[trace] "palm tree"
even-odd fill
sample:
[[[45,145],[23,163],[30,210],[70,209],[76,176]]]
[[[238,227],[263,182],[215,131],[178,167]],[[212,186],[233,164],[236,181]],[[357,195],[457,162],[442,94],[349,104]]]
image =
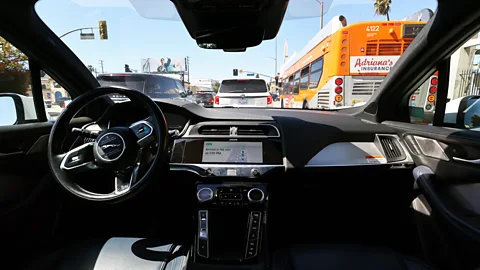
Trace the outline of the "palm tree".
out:
[[[375,15],[381,15],[386,16],[388,21],[390,20],[389,16],[390,8],[392,1],[390,0],[374,0]]]

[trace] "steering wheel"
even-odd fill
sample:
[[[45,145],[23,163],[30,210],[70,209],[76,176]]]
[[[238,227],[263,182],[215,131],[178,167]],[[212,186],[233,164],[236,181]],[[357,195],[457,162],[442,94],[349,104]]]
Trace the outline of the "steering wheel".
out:
[[[115,87],[99,87],[80,96],[72,101],[69,105],[57,119],[51,131],[48,143],[48,162],[54,177],[68,192],[80,198],[92,201],[120,201],[140,190],[152,177],[159,163],[165,161],[167,135],[167,125],[162,111],[153,100],[139,91]],[[150,115],[147,119],[134,123],[129,126],[119,126],[111,127],[96,134],[95,141],[85,143],[66,152],[61,149],[65,137],[71,131],[70,122],[79,111],[91,102],[108,94],[119,94],[127,97],[132,102],[143,105],[148,111]],[[114,173],[114,190],[107,194],[101,194],[84,189],[77,183],[75,175],[82,172],[96,169],[107,170]],[[145,157],[150,150],[150,160],[145,163]],[[99,181],[99,179],[92,179],[92,181]]]

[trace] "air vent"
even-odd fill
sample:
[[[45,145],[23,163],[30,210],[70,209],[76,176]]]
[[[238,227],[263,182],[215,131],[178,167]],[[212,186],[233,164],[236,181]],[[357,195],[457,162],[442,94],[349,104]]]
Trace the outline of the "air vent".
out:
[[[198,133],[201,135],[221,135],[226,136],[230,135],[230,127],[228,126],[203,126],[199,128]]]
[[[219,136],[236,137],[234,136],[243,137],[279,137],[279,133],[277,128],[272,125],[266,124],[240,124],[236,125],[232,124],[220,125],[211,125],[207,124],[201,126],[197,129],[193,128],[189,133],[190,136],[195,136],[197,132],[197,134],[203,136]]]
[[[400,147],[400,143],[396,137],[392,136],[378,136],[379,141],[382,148],[384,152],[386,158],[388,162],[392,162],[399,161],[407,159],[406,158],[401,146]]]
[[[275,136],[276,134],[269,132],[273,129],[272,128],[271,126],[239,126],[237,131],[237,135],[242,136]]]

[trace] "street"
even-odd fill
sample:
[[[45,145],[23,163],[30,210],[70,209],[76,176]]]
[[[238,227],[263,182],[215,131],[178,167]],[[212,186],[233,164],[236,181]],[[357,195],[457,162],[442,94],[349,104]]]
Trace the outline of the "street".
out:
[[[56,120],[56,119],[60,114],[63,110],[63,108],[58,105],[52,105],[51,108],[46,108],[46,110],[49,115],[51,119],[52,120]]]

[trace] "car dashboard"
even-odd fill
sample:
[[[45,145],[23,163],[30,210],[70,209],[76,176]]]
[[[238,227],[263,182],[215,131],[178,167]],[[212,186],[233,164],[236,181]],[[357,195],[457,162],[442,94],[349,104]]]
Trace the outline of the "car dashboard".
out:
[[[158,197],[170,204],[175,201],[176,213],[194,213],[195,225],[192,254],[195,264],[214,264],[223,269],[225,265],[243,265],[249,269],[248,265],[262,265],[267,259],[264,252],[268,242],[277,244],[275,238],[283,242],[310,241],[315,237],[326,239],[343,224],[350,224],[352,220],[359,220],[368,215],[375,226],[388,227],[401,222],[405,215],[397,215],[411,204],[410,196],[404,196],[413,190],[412,171],[414,164],[406,145],[393,129],[385,125],[367,122],[341,112],[316,111],[312,110],[240,108],[205,108],[196,104],[173,100],[157,100],[157,104],[164,114],[169,131],[168,148],[169,174],[153,180],[166,180],[169,186],[169,194],[162,192],[163,188],[158,188]],[[100,128],[116,126],[128,126],[149,116],[147,110],[130,102],[112,104],[101,119],[85,128]],[[321,227],[325,228],[317,236],[310,233]],[[275,228],[266,233],[269,224],[273,224]],[[341,235],[348,235],[350,229],[341,231]],[[367,231],[376,228],[369,225]],[[311,205],[317,206],[312,213]],[[317,215],[327,218],[326,222]]]
[[[272,171],[287,171],[291,169],[306,169],[332,167],[380,166],[394,168],[413,166],[413,161],[405,145],[393,129],[381,124],[371,123],[340,112],[280,109],[236,108],[205,108],[196,104],[172,100],[156,101],[163,112],[167,123],[171,139],[168,145],[171,170],[185,170],[203,177],[235,177],[258,178]],[[106,127],[117,126],[126,126],[148,117],[148,111],[143,107],[129,102],[115,103],[107,110],[102,118],[109,119]]]

